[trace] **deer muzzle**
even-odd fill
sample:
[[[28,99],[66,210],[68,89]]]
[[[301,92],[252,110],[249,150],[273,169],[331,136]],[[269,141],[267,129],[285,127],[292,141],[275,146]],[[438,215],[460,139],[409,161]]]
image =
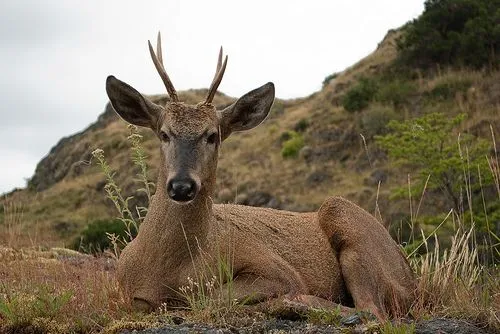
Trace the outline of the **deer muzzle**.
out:
[[[193,200],[196,196],[198,192],[198,188],[197,184],[193,179],[189,178],[173,178],[167,182],[167,192],[169,197],[176,202],[187,203]]]

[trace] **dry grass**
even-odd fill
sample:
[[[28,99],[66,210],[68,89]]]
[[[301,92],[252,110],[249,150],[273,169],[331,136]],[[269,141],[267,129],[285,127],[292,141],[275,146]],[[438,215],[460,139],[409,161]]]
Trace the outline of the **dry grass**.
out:
[[[120,292],[114,276],[114,262],[107,258],[96,258],[65,249],[54,249],[47,251],[41,251],[34,249],[25,249],[19,250],[1,247],[0,252],[0,316],[1,322],[0,331],[21,332],[23,328],[30,328],[34,331],[38,327],[42,332],[50,329],[54,332],[62,333],[67,332],[94,332],[102,329],[113,320],[121,318],[130,312],[127,301]]]
[[[468,230],[459,229],[452,238],[451,249],[440,250],[438,238],[435,238],[435,246],[433,250],[429,249],[425,255],[413,258],[411,262],[419,277],[419,282],[415,302],[411,311],[413,316],[417,319],[439,316],[461,318],[471,321],[481,326],[500,329],[500,289],[499,272],[496,266],[488,267],[479,263],[476,244],[473,237],[475,230],[472,228]]]

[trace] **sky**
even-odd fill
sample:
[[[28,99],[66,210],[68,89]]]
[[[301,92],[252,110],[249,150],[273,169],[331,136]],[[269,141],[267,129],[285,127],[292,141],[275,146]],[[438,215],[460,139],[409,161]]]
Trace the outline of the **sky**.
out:
[[[425,0],[312,0],[302,1],[172,0],[154,1],[98,0],[76,1],[1,0],[0,5],[0,153],[0,194],[26,185],[26,180],[33,175],[36,165],[61,138],[83,130],[101,114],[108,99],[105,92],[105,78],[112,74],[146,94],[165,93],[165,89],[151,61],[146,40],[155,41],[158,30],[162,32],[164,64],[176,90],[207,87],[213,77],[220,45],[229,57],[227,68],[219,90],[231,96],[238,97],[269,81],[275,82],[277,98],[290,98],[306,96],[320,89],[323,79],[328,75],[345,69],[373,51],[389,29],[397,28],[422,13]]]

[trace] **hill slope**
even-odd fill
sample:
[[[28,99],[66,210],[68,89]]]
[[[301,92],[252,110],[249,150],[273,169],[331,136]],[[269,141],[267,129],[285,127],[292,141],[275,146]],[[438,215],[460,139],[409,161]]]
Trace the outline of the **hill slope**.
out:
[[[342,105],[343,97],[361,78],[381,75],[390,69],[397,54],[395,40],[399,33],[391,30],[373,53],[325,83],[323,89],[305,98],[290,100],[276,100],[269,117],[264,123],[252,131],[234,134],[222,145],[218,173],[216,202],[232,202],[299,211],[317,210],[326,196],[342,195],[356,202],[373,214],[377,203],[379,210],[377,216],[387,224],[399,224],[408,204],[403,201],[389,201],[390,186],[405,184],[406,173],[390,165],[384,153],[374,145],[373,136],[384,132],[385,126],[389,119],[403,119],[438,110],[444,111],[451,116],[464,111],[470,115],[463,126],[466,131],[488,138],[491,124],[500,135],[500,73],[496,72],[487,75],[481,72],[461,71],[439,71],[433,76],[424,77],[417,75],[406,80],[412,89],[403,92],[403,104],[372,102],[362,112],[354,113],[347,112]],[[125,123],[116,116],[108,104],[97,121],[82,132],[61,140],[38,165],[27,189],[15,191],[0,201],[6,206],[0,217],[0,225],[18,220],[22,210],[22,222],[18,228],[26,243],[44,243],[48,245],[66,243],[75,237],[86,224],[96,220],[115,216],[114,207],[104,196],[104,177],[90,157],[93,150],[101,148],[116,173],[116,179],[126,195],[134,196],[130,204],[145,204],[145,199],[134,179],[136,171],[130,159],[129,145],[126,139],[129,133]],[[158,153],[157,140],[149,130],[140,129],[150,165],[149,179],[155,181]],[[281,150],[289,138],[299,136],[305,143],[296,157],[283,158]],[[195,104],[203,99],[206,91],[188,91],[180,94],[182,101]],[[214,102],[221,107],[231,103],[231,98],[219,93]],[[433,92],[440,87],[448,87],[447,95],[434,96]],[[430,212],[440,207],[438,196],[428,200],[433,203]],[[152,97],[157,103],[165,103],[168,97],[160,95]],[[398,92],[399,83],[395,80],[394,87],[385,87],[390,92]],[[1,232],[0,237],[6,239],[7,232]]]

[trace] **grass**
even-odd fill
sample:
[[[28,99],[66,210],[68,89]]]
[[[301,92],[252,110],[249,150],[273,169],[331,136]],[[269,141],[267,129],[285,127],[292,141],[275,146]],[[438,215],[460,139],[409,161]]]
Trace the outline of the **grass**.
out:
[[[1,320],[0,332],[5,331],[17,332],[29,328],[45,331],[49,329],[59,333],[72,332],[89,332],[101,329],[112,320],[121,318],[130,312],[126,298],[120,293],[113,271],[114,262],[107,258],[97,258],[82,255],[76,252],[60,250],[51,250],[25,249],[19,250],[1,247],[0,252],[0,316]]]
[[[175,323],[179,317],[191,321],[203,321],[224,326],[260,321],[270,316],[262,311],[238,307],[231,303],[222,303],[215,297],[223,294],[220,275],[231,271],[229,266],[222,263],[205,277],[195,277],[187,281],[183,292],[188,303],[188,310],[160,310],[149,316],[133,313],[127,299],[120,293],[114,272],[115,258],[104,255],[93,257],[51,247],[66,245],[85,224],[96,219],[111,218],[115,213],[113,203],[102,201],[102,177],[96,167],[86,164],[81,175],[70,175],[42,193],[18,192],[1,201],[0,248],[0,333],[27,330],[58,333],[75,332],[117,332],[122,328],[138,329]],[[391,44],[397,34],[390,36],[372,55],[338,75],[333,83],[311,97],[294,101],[282,101],[274,116],[250,133],[235,134],[222,146],[218,175],[218,189],[228,189],[236,196],[242,192],[267,191],[286,203],[297,203],[317,209],[327,195],[343,194],[369,210],[376,207],[380,219],[401,210],[402,204],[387,200],[389,187],[406,182],[407,174],[394,169],[370,152],[370,163],[363,167],[363,159],[373,146],[368,135],[363,145],[356,127],[352,130],[358,141],[346,139],[330,139],[328,135],[340,130],[343,137],[354,123],[362,124],[363,113],[355,115],[344,112],[334,101],[361,77],[377,72],[388,65],[396,55]],[[486,241],[473,227],[465,228],[464,216],[451,213],[440,228],[426,226],[419,214],[440,214],[439,197],[428,192],[410,211],[412,242],[420,247],[409,259],[419,278],[417,297],[408,317],[420,320],[438,316],[461,318],[493,330],[500,330],[500,293],[498,264],[480,262],[478,250],[485,247],[495,260],[499,258],[499,241],[492,224]],[[486,77],[480,72],[445,70],[430,78],[420,76],[410,83],[416,90],[412,106],[398,111],[400,117],[446,109],[451,115],[463,112],[470,114],[463,129],[474,131],[483,136],[493,136],[498,125],[499,95],[493,90],[500,77],[500,72]],[[154,175],[139,168],[139,176],[130,174],[130,154],[123,143],[130,132],[121,122],[112,122],[105,127],[86,134],[84,140],[105,149],[110,158],[110,168],[117,172],[116,182],[120,183],[124,202],[137,186],[135,179],[139,179],[140,188],[150,197],[149,181]],[[280,133],[294,129],[299,120],[308,120],[309,125],[301,134],[306,144],[320,151],[335,151],[330,160],[306,162],[302,159],[283,159],[280,153]],[[152,135],[141,132],[146,155],[153,171],[158,164],[157,143]],[[368,325],[374,330],[385,333],[410,333],[415,330],[414,324],[389,323]],[[500,165],[497,147],[487,159],[495,182],[494,189],[500,202]],[[304,187],[305,177],[313,170],[327,170],[332,172],[332,178],[311,188]],[[338,314],[315,309],[309,316],[308,321],[319,324],[339,324]],[[388,167],[389,181],[375,189],[364,182],[372,171]],[[64,237],[58,235],[54,228],[56,222],[66,222],[77,228]],[[185,92],[185,102],[195,103],[205,96],[202,92]],[[218,96],[221,105],[231,102],[230,98]],[[370,104],[365,112],[386,105]],[[414,97],[405,90],[401,98]],[[343,153],[349,155],[347,160],[339,161]],[[137,162],[146,156],[136,155]],[[481,193],[475,193],[473,198],[480,198]]]
[[[15,238],[11,237],[9,247],[0,247],[0,317],[2,321],[0,331],[9,332],[33,331],[58,333],[75,332],[104,332],[115,333],[122,329],[141,329],[175,323],[175,319],[181,318],[190,321],[207,323],[225,327],[247,325],[254,319],[263,319],[272,315],[243,308],[232,299],[232,269],[230,253],[217,259],[215,270],[200,269],[194,278],[189,278],[180,292],[187,302],[187,308],[172,311],[163,306],[150,316],[132,312],[129,300],[120,292],[114,273],[116,256],[103,256],[95,257],[60,248],[45,250],[38,248],[15,247]],[[475,226],[467,228],[462,220],[464,216],[451,212],[434,231],[426,236],[422,231],[421,246],[425,252],[415,250],[409,254],[410,262],[419,278],[415,301],[408,314],[401,315],[417,320],[435,317],[451,317],[463,319],[491,329],[500,329],[500,321],[497,311],[500,305],[500,292],[499,269],[496,265],[481,263],[478,256],[478,243]],[[386,322],[381,324],[365,318],[364,328],[369,332],[396,333],[411,333],[415,331],[415,324]],[[16,204],[4,208],[5,217],[3,226],[7,229],[6,236],[19,236],[22,219],[22,210]],[[339,312],[313,309],[304,315],[309,323],[340,326],[342,319]],[[438,236],[439,228],[446,224],[456,227],[449,248],[442,250]],[[488,159],[500,202],[500,181],[498,167],[498,153],[495,146],[493,154]],[[489,238],[486,244],[494,255],[498,256],[498,236],[491,232],[493,238]],[[422,197],[415,211],[410,204],[412,231],[418,219]],[[107,168],[103,168],[108,174],[108,183],[119,189],[113,178],[113,173]],[[410,241],[419,240],[413,234]],[[103,159],[99,164],[107,166]],[[495,133],[491,130],[493,143]],[[434,241],[431,248],[430,240]]]

